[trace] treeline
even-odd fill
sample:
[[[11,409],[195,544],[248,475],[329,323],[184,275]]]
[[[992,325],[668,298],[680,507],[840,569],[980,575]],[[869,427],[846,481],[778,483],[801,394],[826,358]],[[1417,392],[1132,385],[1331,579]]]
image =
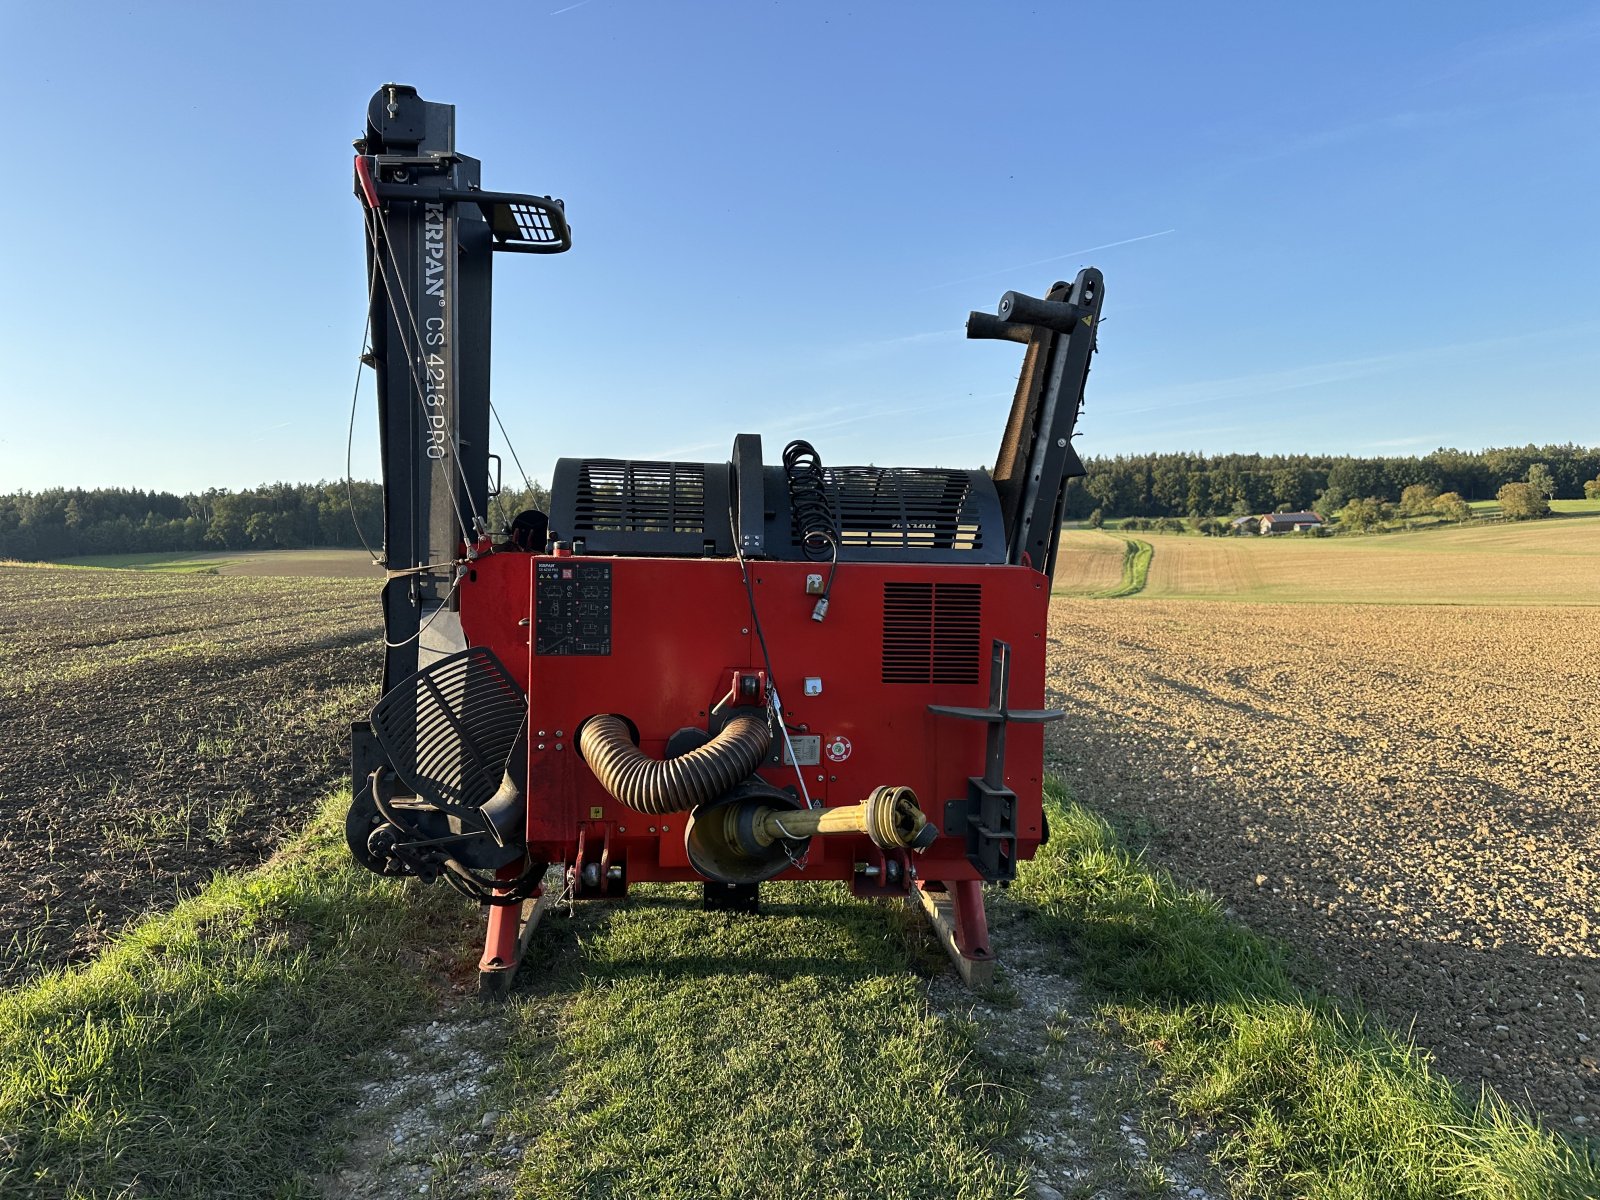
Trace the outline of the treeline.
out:
[[[31,561],[84,555],[187,551],[356,546],[360,544],[343,481],[312,484],[277,483],[240,491],[213,489],[184,495],[135,489],[56,489],[0,495],[0,557]],[[356,518],[374,547],[382,538],[382,491],[378,484],[361,482],[350,485]]]
[[[1528,446],[1471,452],[1444,448],[1423,456],[1362,458],[1353,456],[1148,454],[1086,459],[1087,476],[1071,483],[1065,516],[1083,520],[1098,510],[1103,518],[1217,517],[1312,509],[1329,518],[1356,500],[1398,504],[1407,488],[1422,484],[1437,493],[1453,493],[1466,501],[1495,498],[1504,485],[1529,481],[1529,469],[1542,464],[1551,483],[1541,491],[1556,499],[1585,497],[1585,484],[1600,478],[1600,448],[1568,445]],[[97,554],[360,546],[362,533],[374,549],[381,545],[381,486],[370,482],[313,484],[274,483],[240,491],[214,489],[184,495],[128,489],[56,489],[0,495],[0,558],[38,560]],[[491,501],[490,526],[496,530],[525,507],[549,508],[547,490],[535,483]]]
[[[1527,481],[1530,467],[1543,463],[1554,482],[1554,498],[1583,498],[1584,484],[1600,475],[1600,447],[1533,445],[1472,451],[1441,449],[1423,456],[1366,458],[1349,456],[1152,454],[1088,458],[1086,478],[1075,480],[1068,492],[1066,517],[1083,520],[1098,509],[1104,517],[1214,517],[1310,510],[1330,516],[1353,500],[1371,499],[1396,504],[1407,487],[1424,483],[1440,493],[1455,493],[1465,500],[1493,499],[1504,484]]]
[[[33,561],[87,555],[218,550],[255,550],[361,546],[363,537],[375,551],[382,544],[382,488],[373,482],[324,481],[313,484],[274,483],[240,491],[214,489],[182,495],[133,489],[56,489],[0,495],[0,558]],[[507,492],[490,503],[489,524],[495,529],[524,507],[548,507],[548,492],[535,482],[528,488]]]

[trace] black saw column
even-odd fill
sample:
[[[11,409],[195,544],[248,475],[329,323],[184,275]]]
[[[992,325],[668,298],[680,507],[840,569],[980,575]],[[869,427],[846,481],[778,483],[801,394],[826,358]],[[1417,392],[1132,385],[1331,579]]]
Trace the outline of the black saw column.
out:
[[[411,87],[390,84],[375,93],[369,105],[366,136],[357,144],[357,195],[367,204],[369,278],[373,280],[370,333],[377,384],[384,484],[384,558],[391,576],[383,594],[387,648],[383,681],[385,691],[439,654],[462,648],[458,621],[448,611],[458,560],[477,535],[473,518],[485,512],[488,500],[489,355],[492,260],[489,229],[478,208],[446,202],[439,193],[478,187],[479,162],[455,153],[454,105],[424,102]]]
[[[410,86],[391,84],[378,89],[368,106],[366,135],[356,142],[356,194],[366,207],[369,277],[372,281],[371,338],[377,384],[384,481],[384,555],[390,578],[384,594],[386,650],[383,690],[465,645],[453,604],[456,577],[481,532],[489,498],[490,353],[493,252],[558,253],[571,247],[570,232],[559,199],[481,190],[479,161],[455,152],[454,105],[423,101]]]

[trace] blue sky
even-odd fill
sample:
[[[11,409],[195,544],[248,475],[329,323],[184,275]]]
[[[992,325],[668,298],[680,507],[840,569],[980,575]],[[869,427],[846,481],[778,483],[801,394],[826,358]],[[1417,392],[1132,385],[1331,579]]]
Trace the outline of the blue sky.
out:
[[[1016,346],[963,341],[964,314],[1095,264],[1106,273],[1106,319],[1079,442],[1083,454],[1166,450],[1394,453],[1554,441],[1600,442],[1600,5],[1503,5],[646,3],[641,0],[550,0],[536,5],[49,5],[3,0],[0,21],[10,185],[0,195],[8,242],[0,298],[0,490],[106,485],[185,489],[343,476],[348,407],[364,314],[361,215],[350,193],[350,147],[373,89],[394,80],[458,107],[458,146],[483,161],[486,187],[564,196],[576,247],[558,259],[498,259],[494,397],[524,463],[543,480],[562,454],[723,459],[736,432],[811,439],[827,461],[969,466],[993,460],[1018,363]],[[357,415],[356,474],[377,474],[371,378]]]

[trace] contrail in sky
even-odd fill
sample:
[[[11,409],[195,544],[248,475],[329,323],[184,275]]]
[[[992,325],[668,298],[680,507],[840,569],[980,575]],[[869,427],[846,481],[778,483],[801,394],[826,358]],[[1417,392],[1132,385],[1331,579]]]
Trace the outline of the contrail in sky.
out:
[[[927,286],[917,290],[923,292],[956,284],[989,278],[994,276],[1079,256],[1102,250],[1160,237],[1175,233],[1175,229],[1166,230],[1081,249],[1015,266]]]
[[[552,16],[562,14],[583,6],[591,1],[589,0],[578,0],[578,2],[554,11],[548,14]]]

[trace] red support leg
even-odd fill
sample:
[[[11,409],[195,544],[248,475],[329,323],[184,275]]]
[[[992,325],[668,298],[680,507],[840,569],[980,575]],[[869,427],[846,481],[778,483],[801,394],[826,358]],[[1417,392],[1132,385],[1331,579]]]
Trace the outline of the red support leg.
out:
[[[492,906],[489,910],[485,948],[479,964],[480,973],[515,967],[518,962],[520,947],[521,904]]]
[[[963,957],[975,960],[993,960],[980,881],[968,880],[947,885],[954,904],[956,946]]]
[[[508,993],[531,935],[542,916],[549,898],[541,884],[530,897],[517,904],[494,905],[489,908],[484,952],[479,963],[480,993],[486,996],[502,996]],[[501,875],[513,879],[521,869],[521,864],[502,869]]]
[[[994,979],[995,958],[991,949],[980,881],[971,880],[942,883],[928,881],[918,886],[918,895],[933,927],[967,985],[974,988],[990,987]]]

